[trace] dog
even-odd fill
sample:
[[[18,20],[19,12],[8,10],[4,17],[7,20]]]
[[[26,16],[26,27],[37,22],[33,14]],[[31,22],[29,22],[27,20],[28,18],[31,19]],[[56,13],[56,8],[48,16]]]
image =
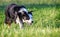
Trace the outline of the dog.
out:
[[[24,22],[29,24],[30,26],[33,22],[32,17],[32,11],[28,11],[25,6],[21,5],[23,6],[20,6],[16,4],[11,4],[7,6],[5,10],[5,24],[8,24],[8,26],[11,26],[12,22],[16,22],[14,23],[19,24],[20,29],[24,27],[23,26]]]

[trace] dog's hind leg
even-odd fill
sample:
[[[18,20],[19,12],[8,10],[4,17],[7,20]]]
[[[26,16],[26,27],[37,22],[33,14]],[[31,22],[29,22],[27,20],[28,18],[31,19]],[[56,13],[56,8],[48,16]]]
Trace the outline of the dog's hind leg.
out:
[[[8,26],[8,28],[10,28],[12,21],[8,16],[6,19],[5,17],[5,24],[9,25]]]

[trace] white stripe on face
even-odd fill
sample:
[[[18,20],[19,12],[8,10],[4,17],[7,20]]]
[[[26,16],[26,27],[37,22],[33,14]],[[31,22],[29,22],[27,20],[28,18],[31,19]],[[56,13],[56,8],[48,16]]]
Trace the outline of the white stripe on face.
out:
[[[30,19],[27,21],[30,23],[32,23],[33,19],[32,21],[32,15],[30,14],[28,14]]]
[[[31,21],[34,21],[32,19],[32,15],[30,14],[28,14]]]
[[[23,8],[22,7],[19,11],[19,12],[23,12],[24,11],[28,13],[27,9]]]

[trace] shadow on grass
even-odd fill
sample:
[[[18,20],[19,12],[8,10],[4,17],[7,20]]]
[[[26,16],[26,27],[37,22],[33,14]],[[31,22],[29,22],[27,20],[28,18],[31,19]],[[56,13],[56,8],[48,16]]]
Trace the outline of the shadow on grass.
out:
[[[59,7],[60,7],[60,4],[23,4],[28,8],[43,8],[52,7],[56,7],[54,6]],[[0,5],[0,8],[4,8],[8,5],[7,4],[5,5]],[[21,3],[21,5],[22,5],[22,4]]]
[[[25,8],[37,8],[38,9],[43,8],[54,7],[59,8],[60,6],[60,4],[25,4],[23,5],[27,7]],[[6,8],[7,4],[5,5],[0,5],[0,10],[4,10]]]
[[[29,5],[24,5],[28,8],[37,8],[38,9],[43,8],[54,7],[56,6],[51,4],[50,5],[46,4],[27,4]]]
[[[45,4],[23,4],[28,8],[39,8],[37,9],[44,8],[51,7],[55,7],[55,5],[49,4],[51,5]],[[2,5],[1,4],[0,9],[5,9],[7,5]]]

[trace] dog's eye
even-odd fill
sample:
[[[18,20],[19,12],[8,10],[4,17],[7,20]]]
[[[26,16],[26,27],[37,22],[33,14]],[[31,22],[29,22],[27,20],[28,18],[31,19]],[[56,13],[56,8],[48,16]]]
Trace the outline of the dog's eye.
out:
[[[25,16],[25,15],[26,14],[22,15]]]

